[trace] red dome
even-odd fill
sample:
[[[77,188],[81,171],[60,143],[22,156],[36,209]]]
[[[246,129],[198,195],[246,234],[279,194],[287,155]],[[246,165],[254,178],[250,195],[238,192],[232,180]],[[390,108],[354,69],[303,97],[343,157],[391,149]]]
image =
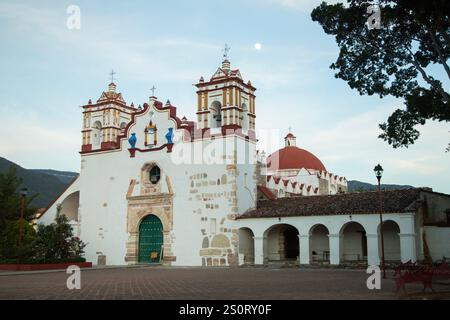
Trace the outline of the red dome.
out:
[[[300,169],[303,168],[308,169],[312,169],[322,171],[327,171],[323,164],[316,156],[309,152],[303,149],[293,146],[288,146],[271,154],[267,159],[268,170]]]

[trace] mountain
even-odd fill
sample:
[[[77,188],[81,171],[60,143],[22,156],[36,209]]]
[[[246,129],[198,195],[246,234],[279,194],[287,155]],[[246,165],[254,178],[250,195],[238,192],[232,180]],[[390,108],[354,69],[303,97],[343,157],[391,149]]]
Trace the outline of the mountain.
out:
[[[355,180],[349,180],[348,183],[348,192],[367,191],[379,190],[378,189],[378,185],[375,185],[368,183]],[[381,189],[384,190],[405,189],[414,188],[413,186],[407,185],[385,184],[381,184]]]
[[[67,186],[69,182],[73,180],[79,173],[62,171],[39,169],[26,169],[4,158],[0,157],[0,172],[3,173],[7,172],[11,166],[17,167],[16,168],[17,175],[23,180],[23,185],[27,187],[30,196],[32,195],[39,194],[33,202],[33,205],[39,208],[47,207]]]

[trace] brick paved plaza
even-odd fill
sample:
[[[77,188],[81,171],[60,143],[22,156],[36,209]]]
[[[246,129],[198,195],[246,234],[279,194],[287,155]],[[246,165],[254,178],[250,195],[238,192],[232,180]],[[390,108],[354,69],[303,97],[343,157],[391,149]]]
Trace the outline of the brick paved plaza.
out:
[[[366,286],[367,273],[363,270],[327,269],[269,268],[205,268],[127,267],[102,269],[82,270],[81,277],[81,290],[67,290],[66,281],[69,275],[64,272],[32,273],[12,275],[0,272],[0,299],[228,299],[398,299],[399,297],[395,292],[395,284],[392,278],[383,281],[381,290],[368,290]],[[421,291],[421,285],[408,285],[408,291]]]

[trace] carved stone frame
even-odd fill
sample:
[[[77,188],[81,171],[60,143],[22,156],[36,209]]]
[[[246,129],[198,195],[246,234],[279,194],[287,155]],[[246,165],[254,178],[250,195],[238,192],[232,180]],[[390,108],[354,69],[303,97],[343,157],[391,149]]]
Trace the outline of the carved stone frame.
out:
[[[125,260],[128,264],[138,264],[139,232],[139,225],[144,218],[149,215],[155,215],[161,220],[163,227],[163,252],[162,263],[165,265],[171,265],[171,262],[176,260],[176,258],[172,252],[172,241],[170,233],[173,228],[173,195],[168,193],[164,194],[161,193],[156,195],[149,195],[128,197],[127,226],[127,230],[129,237],[127,244],[127,252]]]

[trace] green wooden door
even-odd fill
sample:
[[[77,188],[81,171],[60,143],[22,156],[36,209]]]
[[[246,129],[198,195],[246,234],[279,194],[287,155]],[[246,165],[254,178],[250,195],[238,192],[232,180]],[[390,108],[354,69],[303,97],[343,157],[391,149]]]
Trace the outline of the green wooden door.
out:
[[[163,242],[163,227],[161,222],[159,218],[153,215],[149,215],[143,219],[140,225],[139,230],[139,262],[144,263],[156,263],[160,261],[161,253]]]

